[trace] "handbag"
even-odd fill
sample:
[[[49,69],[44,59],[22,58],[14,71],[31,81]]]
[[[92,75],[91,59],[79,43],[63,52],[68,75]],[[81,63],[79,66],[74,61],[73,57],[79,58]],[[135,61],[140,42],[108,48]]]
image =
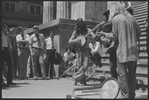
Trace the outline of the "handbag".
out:
[[[56,65],[61,64],[63,57],[57,52],[55,53],[54,64]]]

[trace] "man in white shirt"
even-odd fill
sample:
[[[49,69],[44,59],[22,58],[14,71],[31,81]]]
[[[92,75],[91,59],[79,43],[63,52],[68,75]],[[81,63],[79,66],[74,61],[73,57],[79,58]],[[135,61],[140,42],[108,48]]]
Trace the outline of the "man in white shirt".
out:
[[[30,36],[29,43],[29,47],[31,55],[31,57],[33,64],[32,62],[33,66],[33,75],[35,80],[39,79],[38,78],[37,66],[37,62],[39,59],[40,69],[41,67],[42,76],[44,80],[47,80],[46,71],[44,64],[44,55],[46,47],[45,38],[43,35],[44,34],[39,33],[39,27],[35,25],[33,28],[33,32],[35,32]]]
[[[68,69],[72,64],[73,66],[73,62],[75,54],[71,52],[71,48],[72,47],[68,46],[66,48],[66,53],[64,53],[64,60],[65,66],[64,64],[64,69]]]
[[[94,39],[93,38],[91,43],[89,43],[89,47],[91,50],[91,54],[93,61],[96,65],[97,66],[101,67],[102,66],[101,63],[102,50],[101,47],[100,42],[96,41],[97,38]]]
[[[46,66],[47,76],[49,76],[48,73],[49,75],[49,71],[50,73],[50,78],[53,79],[54,65],[54,60],[57,47],[57,43],[55,39],[54,38],[55,33],[52,31],[51,31],[49,36],[46,40]],[[50,69],[49,67],[50,64]]]
[[[23,79],[27,78],[27,62],[30,54],[29,47],[29,35],[24,33],[24,31],[22,27],[19,27],[19,33],[16,37],[17,44],[18,46],[18,56],[19,60],[18,58],[19,62],[18,61],[19,65],[18,72],[18,77],[19,79]]]

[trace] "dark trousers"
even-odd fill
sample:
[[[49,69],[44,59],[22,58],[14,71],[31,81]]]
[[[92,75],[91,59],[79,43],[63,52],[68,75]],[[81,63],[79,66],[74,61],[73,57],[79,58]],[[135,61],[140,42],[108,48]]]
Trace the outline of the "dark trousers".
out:
[[[12,69],[12,73],[13,79],[15,79],[17,75],[18,64],[17,66],[18,62],[17,63],[18,59],[17,51],[13,50],[12,55],[11,53],[12,57],[13,66]]]
[[[5,61],[8,67],[7,76],[7,84],[10,84],[12,81],[12,59],[10,53],[11,52],[7,49],[3,49],[2,52],[2,72],[4,67]],[[3,76],[2,78],[2,83],[3,81]]]
[[[111,76],[117,79],[117,73],[116,69],[117,67],[117,63],[116,52],[116,48],[113,48],[113,50],[111,50],[109,58],[110,62],[110,64]]]
[[[49,64],[50,66],[50,78],[53,78],[54,70],[54,62],[55,54],[55,50],[47,50],[46,53],[46,64],[45,62],[46,66],[46,72],[48,77],[49,69]]]

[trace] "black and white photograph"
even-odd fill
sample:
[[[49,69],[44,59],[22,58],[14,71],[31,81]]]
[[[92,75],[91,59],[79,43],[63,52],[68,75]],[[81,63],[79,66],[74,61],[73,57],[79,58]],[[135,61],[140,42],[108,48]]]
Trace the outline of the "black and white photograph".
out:
[[[148,21],[148,1],[143,0],[137,1],[104,1],[98,0],[94,1],[77,1],[33,0],[1,0],[1,41],[0,43],[1,47],[0,60],[1,82],[1,99],[148,99],[148,62],[149,44]]]

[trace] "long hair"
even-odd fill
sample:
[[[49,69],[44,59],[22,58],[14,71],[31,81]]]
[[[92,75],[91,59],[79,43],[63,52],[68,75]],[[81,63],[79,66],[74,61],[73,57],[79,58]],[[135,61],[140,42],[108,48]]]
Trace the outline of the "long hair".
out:
[[[118,3],[112,3],[109,10],[110,11],[109,20],[110,22],[116,15],[120,14],[124,14],[125,10],[125,8],[121,5],[123,4],[121,4],[117,2]]]
[[[110,22],[116,15],[120,14],[123,14],[129,21],[130,16],[132,19],[132,16],[125,8],[120,2],[116,2],[118,3],[113,3],[110,8],[109,11],[110,11],[109,20]]]
[[[85,35],[87,32],[87,28],[85,23],[82,18],[78,18],[77,21],[77,22],[74,29],[75,30],[77,34]]]

